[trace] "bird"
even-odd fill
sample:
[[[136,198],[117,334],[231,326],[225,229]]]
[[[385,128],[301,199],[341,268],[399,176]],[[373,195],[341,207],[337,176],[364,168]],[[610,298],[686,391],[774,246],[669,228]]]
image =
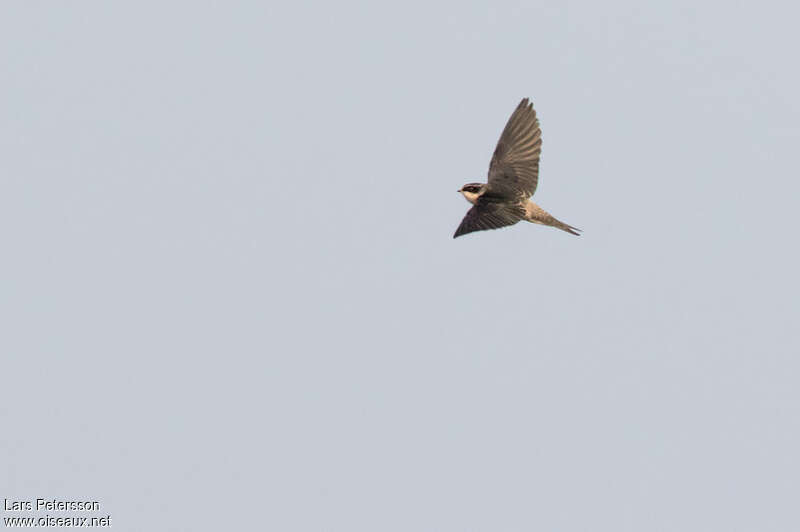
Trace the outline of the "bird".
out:
[[[537,188],[542,140],[541,129],[534,109],[528,98],[524,98],[511,115],[500,137],[490,163],[487,183],[467,183],[458,190],[472,206],[466,214],[454,234],[454,238],[473,232],[510,226],[522,220],[554,227],[578,236],[580,230],[557,219],[529,199]]]

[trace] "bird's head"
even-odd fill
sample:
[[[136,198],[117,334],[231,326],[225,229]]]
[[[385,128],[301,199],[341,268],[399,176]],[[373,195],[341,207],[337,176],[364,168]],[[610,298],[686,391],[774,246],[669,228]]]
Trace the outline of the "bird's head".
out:
[[[483,194],[485,190],[487,185],[482,183],[469,183],[464,185],[458,190],[470,203],[475,204],[478,198]]]

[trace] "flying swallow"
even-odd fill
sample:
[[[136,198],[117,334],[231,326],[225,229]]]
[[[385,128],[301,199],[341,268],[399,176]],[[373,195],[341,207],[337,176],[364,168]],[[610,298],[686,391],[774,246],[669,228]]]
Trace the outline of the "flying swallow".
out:
[[[499,228],[515,224],[521,220],[555,227],[577,236],[580,230],[558,220],[530,200],[537,187],[542,140],[540,126],[531,102],[526,97],[520,103],[509,119],[501,135],[491,160],[488,175],[488,183],[467,183],[459,191],[473,206],[467,213],[455,233],[454,238],[471,232]]]

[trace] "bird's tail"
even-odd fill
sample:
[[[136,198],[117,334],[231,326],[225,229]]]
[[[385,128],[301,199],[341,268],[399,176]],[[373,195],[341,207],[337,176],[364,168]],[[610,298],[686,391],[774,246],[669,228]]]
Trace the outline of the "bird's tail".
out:
[[[575,227],[569,225],[551,216],[550,215],[551,220],[549,220],[549,225],[560,229],[574,235],[579,236],[581,230]]]
[[[531,201],[529,201],[525,206],[525,219],[531,222],[555,227],[574,235],[580,236],[579,229],[562,222],[554,217],[549,213]]]

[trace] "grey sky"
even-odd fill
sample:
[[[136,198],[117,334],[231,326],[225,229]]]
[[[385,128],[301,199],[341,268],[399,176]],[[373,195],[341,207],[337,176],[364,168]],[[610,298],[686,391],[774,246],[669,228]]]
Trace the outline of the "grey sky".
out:
[[[444,531],[800,531],[800,363],[797,223],[799,126],[798,9],[781,2],[552,2],[546,3],[110,2],[5,2],[0,10],[0,224],[3,244],[0,353],[0,498],[98,499],[117,530]],[[466,182],[484,180],[494,145],[514,106],[528,95],[543,125],[543,152],[537,202],[557,217],[584,230],[581,238],[532,224],[450,238],[469,205],[455,191]]]

